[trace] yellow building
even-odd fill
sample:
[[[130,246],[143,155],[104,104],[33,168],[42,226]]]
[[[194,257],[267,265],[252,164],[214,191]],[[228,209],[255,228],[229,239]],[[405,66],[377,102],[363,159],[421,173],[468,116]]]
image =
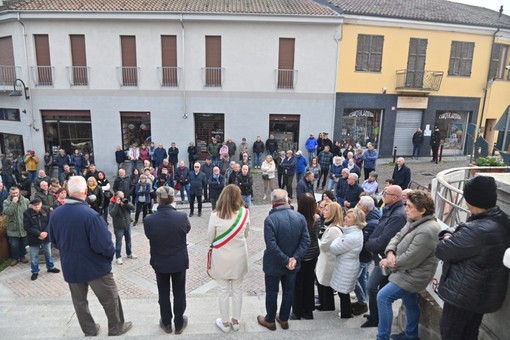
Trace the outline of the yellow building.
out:
[[[346,143],[364,145],[368,142],[376,143],[381,155],[390,156],[396,146],[398,155],[413,155],[412,137],[418,128],[422,129],[425,136],[421,156],[429,155],[430,136],[435,126],[439,128],[444,149],[443,155],[459,155],[471,152],[473,141],[478,135],[478,129],[487,138],[490,145],[496,141],[497,133],[491,129],[510,103],[510,52],[510,17],[488,9],[440,0],[419,1],[415,0],[329,0],[330,5],[344,16],[339,51],[335,129],[335,139],[341,139]]]

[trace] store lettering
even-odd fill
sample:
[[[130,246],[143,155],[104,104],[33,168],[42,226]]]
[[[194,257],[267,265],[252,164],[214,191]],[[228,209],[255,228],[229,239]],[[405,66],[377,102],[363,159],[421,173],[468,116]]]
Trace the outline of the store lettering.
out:
[[[374,117],[374,113],[370,111],[364,110],[358,110],[351,112],[349,115],[349,117]]]
[[[460,120],[462,119],[460,115],[461,114],[450,112],[446,112],[440,115],[439,114],[439,119],[445,119]]]

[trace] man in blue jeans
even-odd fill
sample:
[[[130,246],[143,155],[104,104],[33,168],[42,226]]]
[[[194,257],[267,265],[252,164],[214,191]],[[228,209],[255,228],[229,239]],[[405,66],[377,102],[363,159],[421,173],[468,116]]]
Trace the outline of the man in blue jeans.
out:
[[[112,219],[115,237],[116,259],[117,264],[122,265],[123,263],[121,254],[122,244],[122,239],[125,239],[127,258],[134,259],[138,257],[132,253],[131,244],[131,214],[135,209],[134,205],[130,203],[128,199],[125,198],[123,191],[117,191],[117,192],[111,202],[109,212]]]
[[[264,236],[266,247],[263,258],[263,270],[265,274],[266,302],[266,316],[258,315],[257,320],[260,325],[274,331],[276,327],[275,320],[286,330],[289,326],[288,321],[293,300],[296,275],[300,268],[300,262],[309,246],[310,239],[305,218],[299,213],[291,209],[288,203],[288,196],[286,190],[276,189],[271,193],[272,209],[264,222]],[[282,286],[282,301],[280,307],[279,315],[277,315],[277,300],[280,281]]]

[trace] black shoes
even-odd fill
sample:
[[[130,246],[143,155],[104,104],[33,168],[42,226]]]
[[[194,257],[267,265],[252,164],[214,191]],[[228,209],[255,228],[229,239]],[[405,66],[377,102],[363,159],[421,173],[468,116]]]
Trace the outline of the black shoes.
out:
[[[183,324],[181,328],[175,330],[175,334],[178,335],[182,333],[187,326],[188,324],[188,318],[187,316],[183,316]]]
[[[361,328],[378,327],[378,323],[370,319],[369,318],[366,322],[361,325]]]
[[[50,273],[60,273],[60,270],[57,268],[53,268],[47,271]]]
[[[197,216],[200,217],[201,217],[202,213],[201,215],[201,212],[198,212]]]
[[[109,336],[119,336],[126,333],[127,332],[132,328],[132,322],[125,322],[123,326],[122,325],[122,329],[117,332],[113,333],[109,332],[108,335]]]
[[[37,280],[38,276],[38,273],[33,273],[31,276],[31,280],[33,281]]]
[[[168,334],[172,333],[172,328],[171,324],[169,325],[164,325],[161,319],[160,318],[160,322],[159,324],[162,329]]]
[[[352,306],[351,311],[352,309],[352,314],[356,316],[361,315],[367,312],[368,310],[368,305],[363,305],[358,303],[354,303]]]
[[[189,216],[189,217],[193,217],[194,215],[194,213],[190,213]]]

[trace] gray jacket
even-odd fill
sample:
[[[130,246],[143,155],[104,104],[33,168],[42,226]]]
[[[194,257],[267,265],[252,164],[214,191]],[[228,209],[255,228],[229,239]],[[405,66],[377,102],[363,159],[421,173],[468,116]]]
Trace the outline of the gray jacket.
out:
[[[136,208],[130,203],[122,205],[112,202],[110,205],[109,213],[112,218],[113,225],[114,229],[124,229],[128,227],[131,223],[131,213]]]
[[[441,229],[434,216],[428,215],[417,221],[412,222],[410,221],[391,239],[385,251],[385,255],[388,251],[393,251],[396,256],[396,264],[397,268],[393,269],[389,277],[389,281],[409,292],[418,292],[426,288],[433,277],[435,273],[438,261],[434,253],[438,241],[437,236]]]

